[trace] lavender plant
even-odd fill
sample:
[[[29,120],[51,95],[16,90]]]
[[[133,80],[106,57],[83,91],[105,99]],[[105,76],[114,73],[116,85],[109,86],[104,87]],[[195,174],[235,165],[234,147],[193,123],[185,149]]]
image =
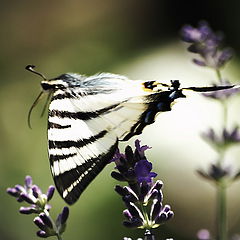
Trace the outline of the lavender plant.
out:
[[[172,218],[174,214],[169,205],[163,205],[163,182],[159,180],[154,181],[157,175],[152,169],[152,163],[146,159],[145,152],[149,147],[140,145],[140,141],[136,139],[134,151],[130,146],[126,146],[124,154],[117,151],[112,161],[116,163],[116,168],[110,175],[119,182],[127,182],[126,186],[116,185],[115,190],[121,197],[126,207],[122,214],[127,218],[123,222],[124,226],[130,228],[138,228],[144,230],[144,240],[155,240],[153,229],[157,228]],[[217,221],[216,236],[217,240],[227,240],[226,190],[240,175],[240,171],[225,163],[225,155],[229,148],[240,142],[240,135],[239,128],[235,126],[230,129],[226,128],[228,116],[227,107],[228,99],[238,93],[240,88],[231,89],[202,94],[203,96],[216,101],[220,103],[223,110],[223,126],[220,133],[211,128],[202,134],[203,139],[218,153],[218,158],[208,166],[208,171],[197,170],[198,174],[205,179],[211,181],[216,188],[217,198],[216,223]],[[49,202],[52,198],[55,190],[54,186],[50,186],[46,194],[43,194],[41,190],[37,185],[33,185],[31,176],[26,176],[24,186],[18,185],[12,188],[8,188],[7,191],[10,195],[16,198],[18,202],[24,202],[30,204],[28,207],[20,207],[19,212],[22,214],[37,214],[33,221],[39,229],[36,235],[44,239],[51,236],[56,236],[58,240],[62,240],[62,235],[65,230],[69,212],[68,206],[64,208],[55,221],[51,218]],[[233,52],[230,48],[222,48],[223,35],[218,33],[213,32],[206,22],[201,22],[197,28],[187,25],[182,28],[182,40],[189,44],[188,51],[199,57],[193,58],[193,62],[199,66],[211,68],[216,73],[218,84],[230,84],[230,82],[223,78],[221,70],[227,63],[232,58]],[[198,232],[198,239],[213,239],[208,230],[202,230]],[[127,236],[124,240],[130,240]]]
[[[55,221],[51,218],[50,213],[51,205],[49,205],[49,202],[52,198],[55,190],[55,186],[50,186],[46,194],[42,193],[41,189],[37,185],[33,185],[32,178],[29,176],[25,176],[25,183],[23,186],[18,184],[15,187],[7,189],[7,193],[16,198],[18,202],[24,202],[30,204],[30,206],[24,207],[20,207],[19,212],[22,214],[37,214],[38,216],[34,218],[33,222],[40,229],[36,233],[38,237],[45,238],[52,236],[56,236],[58,240],[62,240],[62,235],[66,228],[66,222],[69,215],[69,211],[68,207],[64,207],[61,213],[60,213]]]
[[[232,89],[202,94],[203,96],[216,101],[220,103],[223,110],[222,130],[218,133],[212,128],[211,128],[202,134],[203,138],[218,154],[218,158],[209,166],[207,171],[198,170],[199,175],[212,182],[213,182],[216,188],[216,207],[217,205],[216,214],[216,239],[221,240],[226,240],[228,237],[227,218],[226,209],[226,190],[230,185],[234,181],[240,176],[240,170],[234,170],[234,166],[227,165],[225,161],[225,155],[229,148],[239,143],[240,141],[240,134],[238,126],[231,129],[227,129],[227,120],[228,118],[227,105],[229,98],[237,94],[240,90],[239,89]],[[223,35],[219,33],[214,33],[206,22],[201,22],[197,28],[187,25],[183,27],[181,32],[182,40],[190,44],[188,48],[188,51],[198,55],[198,58],[194,58],[193,62],[199,66],[212,68],[216,73],[218,84],[227,84],[231,83],[223,78],[221,70],[225,65],[233,57],[233,51],[229,48],[222,48]],[[210,239],[210,234],[206,229],[198,232],[198,239]]]
[[[154,183],[153,179],[158,175],[154,172],[152,172],[152,163],[148,161],[145,155],[145,150],[150,148],[147,146],[140,146],[140,141],[136,139],[134,152],[131,147],[127,146],[124,154],[117,152],[113,160],[116,165],[116,170],[111,173],[113,178],[121,182],[127,182],[129,186],[123,186],[117,185],[114,190],[121,196],[126,208],[123,213],[126,219],[123,223],[124,226],[131,228],[139,228],[145,230],[145,240],[154,240],[155,237],[151,230],[158,227],[172,218],[174,214],[169,205],[163,205],[163,192],[162,194],[163,181],[158,180]]]

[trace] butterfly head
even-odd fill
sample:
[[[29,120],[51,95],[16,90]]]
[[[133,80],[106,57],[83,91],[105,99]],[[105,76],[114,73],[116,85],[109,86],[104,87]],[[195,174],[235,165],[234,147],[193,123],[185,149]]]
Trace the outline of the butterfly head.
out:
[[[182,93],[182,89],[180,88],[180,84],[179,80],[171,80],[171,87],[170,85],[169,89],[171,92],[171,94],[169,96],[170,99],[174,100],[178,98],[185,98],[186,96]]]
[[[58,79],[54,79],[46,80],[41,81],[41,86],[43,90],[43,91],[52,92],[58,89],[63,89],[69,86],[68,85],[66,82],[62,81],[60,77]]]
[[[30,71],[31,72],[40,76],[43,80],[41,81],[41,85],[43,92],[52,92],[58,89],[62,89],[67,87],[69,86],[68,82],[71,81],[69,80],[74,78],[69,74],[63,74],[56,78],[48,80],[43,74],[38,72],[34,69],[36,67],[33,65],[28,65],[27,67],[26,65],[26,70]]]
[[[33,65],[28,65],[27,67],[26,65],[26,70],[27,70],[35,74],[40,76],[43,80],[41,82],[42,91],[40,93],[30,108],[28,115],[28,125],[31,129],[31,126],[30,119],[33,108],[37,105],[39,101],[43,96],[46,92],[48,95],[48,97],[45,105],[44,106],[41,116],[43,115],[47,106],[49,100],[53,92],[61,87],[63,87],[62,80],[60,83],[59,81],[61,80],[47,80],[47,79],[43,74],[38,72],[34,70],[35,66]]]

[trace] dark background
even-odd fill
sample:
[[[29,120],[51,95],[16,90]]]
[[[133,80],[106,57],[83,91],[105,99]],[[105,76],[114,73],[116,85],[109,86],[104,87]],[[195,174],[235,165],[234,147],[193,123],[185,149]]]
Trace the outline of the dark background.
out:
[[[126,65],[159,48],[163,48],[170,43],[178,45],[180,41],[179,32],[182,26],[186,24],[196,25],[201,20],[207,20],[214,30],[221,31],[226,35],[226,44],[235,49],[235,69],[239,68],[238,59],[240,48],[240,16],[239,12],[240,2],[236,0],[222,1],[188,1],[156,0],[110,0],[68,1],[58,0],[46,1],[13,0],[11,1],[1,1],[0,16],[1,45],[0,60],[1,77],[0,100],[1,113],[0,142],[1,159],[0,164],[0,209],[1,215],[0,238],[5,240],[22,239],[38,239],[34,236],[36,229],[32,222],[32,216],[23,216],[17,213],[20,205],[4,193],[7,187],[23,182],[24,177],[28,174],[32,175],[36,183],[46,189],[52,182],[47,159],[46,118],[39,120],[40,107],[33,115],[33,131],[29,130],[26,123],[27,113],[40,88],[38,78],[23,69],[28,64],[33,64],[49,78],[67,72],[77,72],[89,75],[98,72],[112,72],[121,69],[120,75],[129,72],[118,66]],[[116,182],[109,178],[109,173],[113,167],[109,165],[105,170],[85,193],[80,201],[71,208],[68,230],[65,235],[64,239],[121,239],[125,236],[131,236],[135,239],[142,236],[143,232],[125,229],[121,226],[123,205],[112,189]],[[194,184],[189,191],[188,185],[184,187],[186,180],[182,184],[182,188],[166,189],[167,200],[176,211],[174,220],[156,232],[161,238],[170,237],[177,239],[193,239],[197,230],[208,226],[205,221],[210,222],[212,229],[214,225],[214,208],[211,204],[207,211],[196,196],[184,197],[185,191],[191,194],[191,189],[197,189]],[[171,167],[163,159],[163,168],[160,177],[174,184],[174,179],[182,179],[168,172]],[[56,216],[65,203],[56,195],[52,202],[54,206],[52,214]],[[239,225],[238,218],[234,217],[234,222],[231,226],[231,233],[234,233]],[[206,199],[209,197],[214,205],[214,191],[211,187],[212,193],[208,196],[203,192],[198,193]],[[198,210],[198,216],[191,217],[191,205]],[[151,156],[156,158],[161,154],[157,150]],[[185,166],[181,166],[180,174],[185,175]],[[175,69],[176,65],[172,64],[170,69]],[[168,151],[172,151],[171,142]],[[198,186],[203,183],[199,179]],[[176,200],[182,195],[181,201]],[[183,61],[190,61],[190,57]]]

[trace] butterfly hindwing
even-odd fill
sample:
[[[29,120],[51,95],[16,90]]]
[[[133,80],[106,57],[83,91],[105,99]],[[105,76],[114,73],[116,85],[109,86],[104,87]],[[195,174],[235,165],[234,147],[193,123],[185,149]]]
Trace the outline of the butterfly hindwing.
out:
[[[89,114],[89,118],[87,118],[88,114],[86,112],[74,111],[69,112],[65,110],[63,115],[57,110],[52,108],[50,103],[49,112],[49,127],[48,131],[49,147],[49,155],[52,172],[56,186],[62,197],[70,204],[74,203],[77,200],[81,193],[97,174],[100,172],[113,156],[117,147],[117,136],[106,128],[104,128],[105,122],[101,124],[102,120],[98,118],[98,124],[102,125],[102,128],[96,125],[95,115]],[[62,100],[63,101],[72,101],[67,99]],[[85,120],[81,120],[83,115]],[[77,113],[74,116],[73,113]]]

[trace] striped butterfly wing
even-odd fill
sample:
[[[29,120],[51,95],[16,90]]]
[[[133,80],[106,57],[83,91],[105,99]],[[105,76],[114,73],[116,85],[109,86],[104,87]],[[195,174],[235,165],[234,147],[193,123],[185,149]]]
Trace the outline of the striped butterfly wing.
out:
[[[159,91],[155,92],[150,89],[145,89],[142,81],[132,81],[117,75],[98,75],[84,80],[81,86],[70,85],[65,88],[56,90],[53,94],[49,108],[48,132],[49,148],[49,156],[52,174],[57,188],[60,194],[68,204],[73,204],[79,197],[84,190],[113,157],[116,151],[119,139],[125,141],[135,135],[140,134],[145,126],[154,122],[155,115],[160,111],[166,111],[170,110],[170,105],[174,98],[169,98],[171,91]]]
[[[199,92],[213,91],[231,88],[239,88],[239,86],[229,86],[197,87],[180,88],[180,84],[178,80],[171,81],[171,85],[164,84],[154,81],[132,81],[122,76],[106,73],[87,77],[76,74],[63,74],[56,78],[48,80],[42,74],[35,71],[33,65],[28,65],[26,69],[40,76],[44,79],[41,83],[42,91],[37,98],[30,109],[28,117],[28,123],[30,127],[30,116],[33,109],[44,92],[48,92],[52,97],[49,107],[48,136],[49,142],[49,156],[52,174],[57,188],[60,194],[68,204],[74,204],[87,186],[113,157],[117,149],[118,141],[126,141],[135,135],[141,134],[145,126],[153,123],[157,113],[171,110],[171,105],[174,100],[181,97],[185,97],[181,91],[189,90]]]

